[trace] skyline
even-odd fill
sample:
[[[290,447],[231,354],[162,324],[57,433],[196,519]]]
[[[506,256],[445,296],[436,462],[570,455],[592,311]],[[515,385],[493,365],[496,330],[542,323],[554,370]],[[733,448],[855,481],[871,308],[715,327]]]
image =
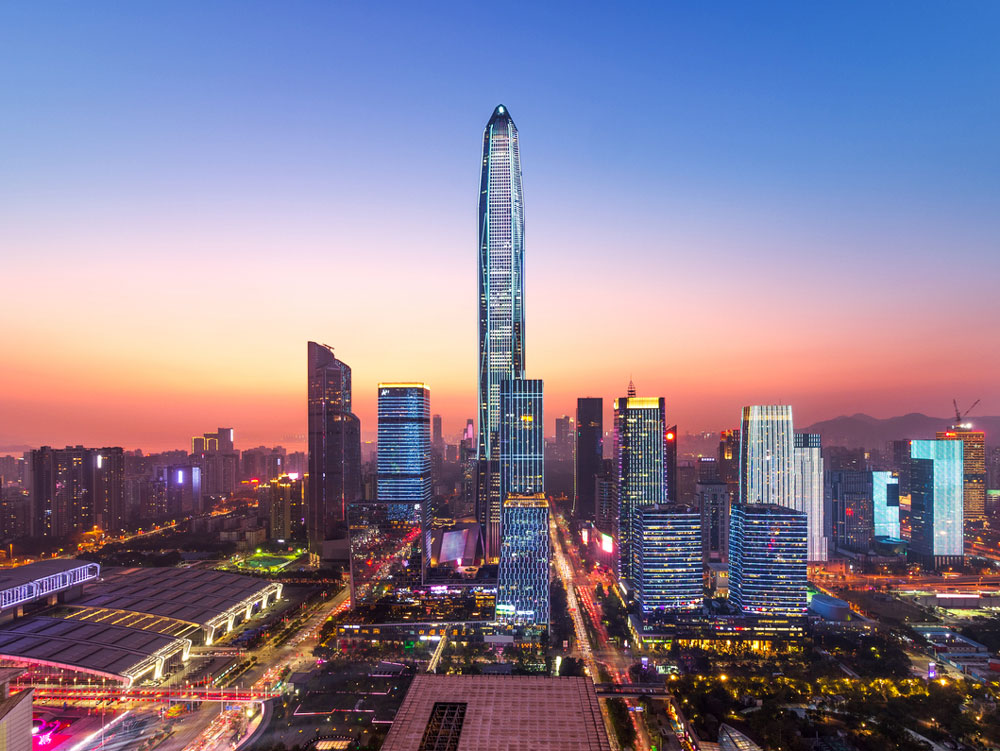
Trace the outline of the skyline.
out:
[[[574,415],[577,396],[602,396],[608,426],[611,404],[633,376],[641,396],[665,396],[668,421],[683,433],[735,427],[744,404],[792,404],[799,426],[842,414],[947,414],[952,397],[986,415],[1000,413],[1000,351],[990,344],[989,323],[1000,319],[996,295],[1000,148],[993,137],[1000,121],[1000,55],[989,32],[1000,11],[981,3],[957,18],[917,4],[904,17],[884,9],[811,9],[809,25],[794,5],[735,10],[723,18],[695,8],[583,17],[525,8],[526,35],[513,41],[509,69],[482,74],[460,64],[475,57],[480,10],[454,9],[439,25],[403,6],[374,36],[365,13],[306,4],[294,20],[256,4],[241,5],[236,32],[226,35],[238,6],[181,4],[169,9],[4,7],[0,27],[1,92],[17,103],[0,139],[0,158],[9,168],[0,184],[0,248],[4,248],[6,326],[0,332],[0,446],[120,445],[149,451],[186,446],[193,434],[232,425],[241,445],[305,446],[305,341],[327,342],[353,370],[355,407],[366,439],[375,437],[378,381],[426,381],[448,436],[476,414],[475,253],[475,189],[483,121],[500,102],[512,108],[525,154],[527,372],[546,381],[547,436],[558,415]],[[624,287],[630,308],[615,302]]]

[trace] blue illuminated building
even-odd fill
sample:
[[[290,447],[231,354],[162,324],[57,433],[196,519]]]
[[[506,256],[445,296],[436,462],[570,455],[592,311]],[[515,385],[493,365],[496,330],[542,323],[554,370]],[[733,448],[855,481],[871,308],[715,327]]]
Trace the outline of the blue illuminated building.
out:
[[[615,457],[619,507],[617,528],[620,563],[619,575],[624,579],[633,580],[631,538],[633,520],[638,509],[642,506],[664,503],[668,500],[666,493],[667,485],[665,451],[666,436],[665,401],[662,397],[637,397],[630,383],[629,395],[615,400]]]
[[[899,490],[899,478],[890,471],[872,471],[872,478],[873,508],[874,514],[874,534],[876,538],[891,538],[897,541],[900,537]]]
[[[509,494],[532,495],[544,492],[544,431],[543,408],[543,381],[538,379],[512,379],[502,382],[500,404],[501,419],[499,428],[500,450],[500,483],[501,497],[505,500]]]
[[[430,500],[432,484],[431,475],[430,420],[429,390],[423,383],[380,383],[378,389],[377,499],[381,502],[396,502],[425,503]]]
[[[531,495],[511,495],[506,498],[502,511],[503,538],[501,549],[496,607],[496,620],[509,626],[547,628],[549,620],[549,567],[550,563],[549,506],[543,493]]]
[[[703,602],[702,548],[701,515],[697,509],[682,505],[659,504],[637,508],[632,537],[635,596],[641,607],[644,620],[656,619],[656,615],[701,609]]]
[[[805,615],[807,606],[807,580],[808,522],[806,513],[774,504],[737,504],[732,507],[729,542],[729,598],[744,614],[767,616],[796,617]]]
[[[913,440],[910,445],[911,537],[909,556],[929,568],[937,569],[962,565],[964,561],[964,532],[963,528],[964,508],[964,446],[961,440]]]

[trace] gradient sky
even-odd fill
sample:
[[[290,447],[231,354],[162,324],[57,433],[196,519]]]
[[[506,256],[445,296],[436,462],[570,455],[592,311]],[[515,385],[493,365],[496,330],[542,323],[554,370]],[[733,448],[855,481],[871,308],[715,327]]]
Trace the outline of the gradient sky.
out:
[[[732,427],[744,403],[791,402],[799,424],[860,410],[880,417],[912,411],[948,415],[951,399],[983,399],[978,414],[1000,414],[1000,5],[992,0],[961,3],[657,3],[644,10],[613,4],[240,2],[14,2],[0,6],[0,311],[0,446],[79,443],[157,449],[184,446],[192,434],[233,425],[239,445],[300,445],[305,429],[305,341],[329,342],[354,371],[355,403],[366,433],[374,431],[378,380],[426,380],[449,435],[474,414],[476,371],[476,206],[482,129],[497,103],[507,104],[520,130],[526,211],[526,333],[528,376],[545,378],[547,423],[574,410],[577,395],[621,396],[631,375],[642,394],[663,395],[682,431]]]

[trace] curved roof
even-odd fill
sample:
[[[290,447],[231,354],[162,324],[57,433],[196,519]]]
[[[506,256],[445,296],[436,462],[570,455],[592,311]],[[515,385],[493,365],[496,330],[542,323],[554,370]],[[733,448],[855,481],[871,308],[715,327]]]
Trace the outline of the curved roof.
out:
[[[116,625],[91,623],[35,615],[0,624],[0,659],[62,667],[124,681],[128,683],[150,670],[155,670],[158,660],[179,652],[186,657],[191,645],[190,639],[180,639]]]
[[[246,607],[247,601],[259,598],[266,593],[280,591],[280,584],[247,576],[200,568],[135,568],[116,570],[105,576],[103,580],[88,589],[84,597],[73,602],[74,606],[130,611],[164,617],[196,624],[203,627],[233,610]]]
[[[721,724],[718,737],[718,743],[720,751],[762,751],[761,747],[744,734],[732,727],[726,724]]]

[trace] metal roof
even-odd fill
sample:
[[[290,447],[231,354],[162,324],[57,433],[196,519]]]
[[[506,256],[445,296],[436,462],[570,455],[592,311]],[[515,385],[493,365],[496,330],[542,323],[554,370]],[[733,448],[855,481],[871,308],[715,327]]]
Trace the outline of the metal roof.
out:
[[[180,652],[185,654],[190,648],[190,640],[173,638],[126,627],[39,616],[15,619],[0,625],[0,659],[52,665],[122,679],[129,680],[154,667],[156,656]]]
[[[206,626],[210,621],[236,608],[245,607],[246,599],[259,596],[264,592],[280,586],[276,583],[241,575],[201,568],[135,568],[115,570],[105,574],[104,579],[88,588],[83,598],[73,602],[75,606],[125,610],[156,615]]]
[[[23,585],[54,574],[62,573],[93,564],[89,561],[63,558],[41,560],[28,564],[11,568],[0,569],[0,590]]]

